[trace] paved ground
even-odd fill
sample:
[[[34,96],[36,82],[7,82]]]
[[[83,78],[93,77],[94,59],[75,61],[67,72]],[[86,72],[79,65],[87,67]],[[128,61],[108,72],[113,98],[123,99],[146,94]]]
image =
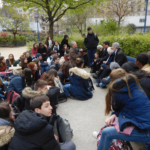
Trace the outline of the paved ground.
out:
[[[99,131],[102,126],[104,126],[105,117],[104,113],[105,105],[105,96],[107,91],[108,90],[95,87],[95,90],[93,94],[93,98],[86,101],[81,101],[70,99],[69,98],[67,102],[59,104],[57,111],[58,114],[69,121],[73,130],[74,136],[72,141],[76,144],[77,150],[96,150],[97,148],[96,144],[97,140],[92,137],[92,132],[95,131]],[[20,47],[18,48],[0,48],[0,54],[6,58],[7,58],[10,53],[14,53],[15,59],[18,59],[23,52],[27,51],[27,47]],[[138,150],[141,148],[134,146],[134,150]],[[89,69],[85,69],[88,71],[89,73]]]

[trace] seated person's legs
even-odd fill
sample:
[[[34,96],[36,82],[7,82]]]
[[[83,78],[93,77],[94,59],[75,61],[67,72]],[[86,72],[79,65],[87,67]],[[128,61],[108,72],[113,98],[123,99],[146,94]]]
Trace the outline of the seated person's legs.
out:
[[[76,150],[76,146],[75,145],[72,141],[68,141],[70,142],[60,143],[60,149],[63,150]]]

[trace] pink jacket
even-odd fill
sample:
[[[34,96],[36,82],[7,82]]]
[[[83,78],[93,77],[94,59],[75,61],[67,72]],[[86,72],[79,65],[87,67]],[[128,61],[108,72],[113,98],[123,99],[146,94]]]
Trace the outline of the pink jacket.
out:
[[[35,49],[34,51],[32,47],[32,55],[34,58],[38,52],[38,46],[36,50]]]

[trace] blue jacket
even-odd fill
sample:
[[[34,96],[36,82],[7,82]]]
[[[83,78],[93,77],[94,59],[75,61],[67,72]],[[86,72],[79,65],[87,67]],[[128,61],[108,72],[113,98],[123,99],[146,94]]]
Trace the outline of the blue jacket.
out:
[[[18,75],[14,75],[14,77],[13,75],[9,85],[7,89],[7,93],[12,90],[21,95],[23,88],[24,90],[25,84],[23,77],[22,77]]]
[[[129,83],[129,87],[132,97],[131,99],[128,94],[128,90],[127,86],[124,86],[121,90],[121,91],[113,93],[114,97],[113,101],[112,102],[114,112],[119,118],[119,123],[120,131],[121,131],[128,126],[134,125],[136,127],[141,130],[146,130],[150,129],[150,101],[149,99],[143,91],[135,82],[136,81],[133,81]],[[119,79],[115,84],[122,85],[122,80]]]
[[[69,79],[70,81],[70,85],[71,83],[69,90],[70,94],[80,100],[86,100],[90,98],[92,98],[93,94],[92,93],[89,89],[89,82],[90,74],[83,70],[84,69],[80,69],[76,67],[75,68],[71,68],[69,71],[70,75]]]
[[[41,67],[45,67],[48,66],[48,63],[45,63],[45,62],[41,60],[40,63],[41,61]]]

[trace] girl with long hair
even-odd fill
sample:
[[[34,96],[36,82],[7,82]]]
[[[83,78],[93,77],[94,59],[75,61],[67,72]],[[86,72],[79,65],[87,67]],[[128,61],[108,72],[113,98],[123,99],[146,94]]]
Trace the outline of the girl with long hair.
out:
[[[25,58],[26,57],[28,61],[28,63],[32,62],[32,58],[29,53],[30,52],[26,52]]]
[[[141,142],[145,143],[150,141],[150,116],[149,118],[150,110],[150,101],[141,87],[137,77],[135,75],[125,72],[125,70],[121,69],[117,69],[112,71],[110,75],[111,79],[114,78],[111,82],[108,88],[108,91],[106,95],[106,105],[105,114],[108,115],[112,112],[111,117],[107,118],[105,122],[108,126],[102,132],[100,142],[98,148],[98,150],[107,150],[110,148],[111,142],[114,139],[136,142]],[[118,118],[119,129],[122,133],[127,127],[132,127],[131,134],[129,135],[124,134],[116,131],[115,127],[111,124]],[[116,78],[116,74],[117,75],[119,78]],[[121,72],[119,73],[119,77],[118,72]]]
[[[37,62],[30,62],[27,67],[30,69],[31,69],[32,74],[33,78],[32,76],[34,82],[36,82],[39,78],[39,72],[38,67],[36,63]]]
[[[5,58],[2,56],[0,56],[0,72],[2,72],[6,70],[7,68],[7,66]]]
[[[27,68],[28,63],[28,59],[25,57],[21,57],[20,64],[20,65],[22,68],[22,70],[26,68]]]
[[[13,54],[9,54],[8,59],[6,59],[6,61],[7,67],[11,67],[11,64],[12,66],[15,61],[14,56]]]
[[[34,43],[33,45],[32,52],[32,56],[35,57],[38,52],[38,47],[37,43]]]

